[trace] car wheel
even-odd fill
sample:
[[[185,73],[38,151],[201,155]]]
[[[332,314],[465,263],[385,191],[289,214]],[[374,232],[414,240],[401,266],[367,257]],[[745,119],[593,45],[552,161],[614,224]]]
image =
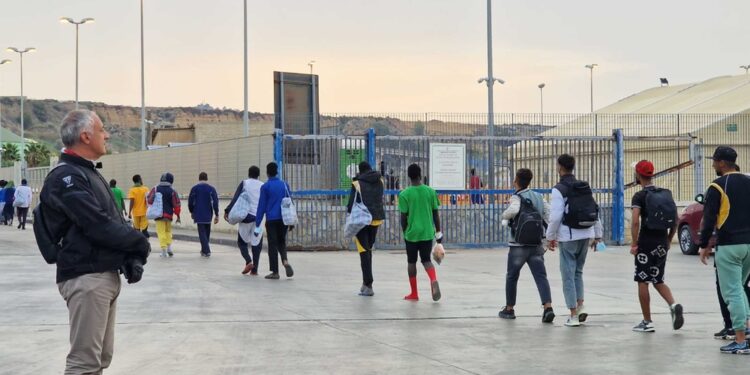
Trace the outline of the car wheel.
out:
[[[680,248],[683,254],[688,255],[696,255],[698,252],[698,247],[693,241],[689,226],[684,224],[680,229],[679,234],[679,242]]]

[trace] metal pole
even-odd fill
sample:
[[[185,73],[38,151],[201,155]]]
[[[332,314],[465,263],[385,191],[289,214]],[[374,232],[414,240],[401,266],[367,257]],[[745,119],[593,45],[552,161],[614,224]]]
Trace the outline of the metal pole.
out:
[[[144,28],[143,5],[143,0],[140,0],[140,20],[141,42],[141,150],[146,150],[146,124],[145,101],[145,84],[144,57]]]
[[[494,137],[494,108],[493,87],[495,80],[493,73],[492,33],[492,21],[491,0],[487,0],[487,52],[488,74],[487,80],[488,92],[488,137]],[[495,189],[495,173],[494,150],[494,140],[490,138],[489,143],[489,156],[488,154],[489,164],[488,185],[489,189]]]
[[[79,107],[79,101],[78,97],[79,89],[79,25],[80,24],[76,23],[76,55],[75,78],[75,109],[77,110]]]
[[[247,0],[244,0],[244,24],[243,32],[244,42],[244,53],[243,57],[244,61],[244,108],[243,117],[244,131],[245,137],[249,137],[250,133],[249,126],[248,99],[248,48],[247,25]]]
[[[23,81],[23,53],[20,53],[20,81],[21,103],[20,107],[21,113],[21,119],[20,123],[21,125],[20,129],[21,143],[20,155],[21,159],[21,179],[25,178],[26,167],[25,158],[25,149],[24,126],[24,104]]]
[[[593,65],[590,69],[590,110],[593,114]]]
[[[543,87],[540,87],[540,122],[543,126],[543,116],[544,112],[543,107]]]

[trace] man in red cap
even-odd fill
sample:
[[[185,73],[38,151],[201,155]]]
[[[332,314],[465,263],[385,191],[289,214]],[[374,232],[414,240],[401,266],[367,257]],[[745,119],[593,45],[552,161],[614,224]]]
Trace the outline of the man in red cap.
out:
[[[635,256],[635,266],[634,281],[638,283],[638,290],[639,300],[643,316],[643,320],[632,329],[636,332],[654,332],[655,328],[651,319],[649,285],[652,284],[657,291],[668,304],[671,312],[673,329],[677,330],[681,328],[684,322],[682,305],[676,303],[669,288],[664,282],[664,276],[667,254],[677,229],[677,209],[671,193],[668,189],[656,187],[652,182],[655,170],[653,163],[647,160],[642,160],[635,165],[635,179],[642,186],[642,190],[635,194],[632,199],[632,224],[631,229],[632,237],[631,254]]]

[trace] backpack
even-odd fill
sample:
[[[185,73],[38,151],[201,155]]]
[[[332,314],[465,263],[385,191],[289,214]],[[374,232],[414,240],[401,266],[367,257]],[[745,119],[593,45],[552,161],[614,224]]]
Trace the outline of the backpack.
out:
[[[566,209],[562,223],[572,229],[586,229],[594,226],[599,218],[599,207],[594,199],[592,190],[588,182],[575,180],[571,183],[561,183],[565,188],[565,192],[561,192],[566,200]]]
[[[519,212],[514,218],[511,230],[515,243],[523,245],[541,245],[545,230],[542,216],[529,198],[516,194],[520,198],[521,206]]]
[[[163,217],[163,197],[162,193],[155,190],[157,188],[154,188],[155,193],[153,203],[148,205],[146,216],[147,216],[147,219],[154,220],[159,219]]]
[[[55,264],[57,260],[57,255],[62,249],[61,240],[62,242],[62,234],[67,230],[63,230],[58,233],[51,233],[50,229],[45,220],[40,196],[40,201],[32,212],[33,216],[33,230],[37,245],[45,261],[49,264]],[[89,180],[85,173],[77,167],[73,166],[73,169],[88,182]],[[70,164],[61,162],[51,169],[47,179],[53,170],[61,166]],[[46,185],[46,177],[45,182]]]
[[[652,230],[667,230],[673,228],[676,222],[677,216],[677,208],[670,190],[661,188],[655,188],[646,190],[646,216],[644,220],[645,227]]]

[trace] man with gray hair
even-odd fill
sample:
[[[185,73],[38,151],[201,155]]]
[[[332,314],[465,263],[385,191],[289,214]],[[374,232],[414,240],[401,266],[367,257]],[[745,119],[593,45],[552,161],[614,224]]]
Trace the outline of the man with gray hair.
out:
[[[128,225],[118,210],[107,181],[97,171],[95,161],[106,153],[106,142],[110,138],[98,116],[89,110],[76,110],[67,114],[62,123],[60,134],[65,147],[58,163],[46,177],[40,196],[40,204],[35,211],[34,229],[38,244],[46,260],[57,265],[57,283],[59,291],[66,302],[69,312],[71,350],[67,357],[65,374],[99,374],[110,365],[113,355],[114,333],[117,298],[121,288],[119,272],[124,274],[129,283],[139,282],[150,250],[149,242],[142,234]]]

